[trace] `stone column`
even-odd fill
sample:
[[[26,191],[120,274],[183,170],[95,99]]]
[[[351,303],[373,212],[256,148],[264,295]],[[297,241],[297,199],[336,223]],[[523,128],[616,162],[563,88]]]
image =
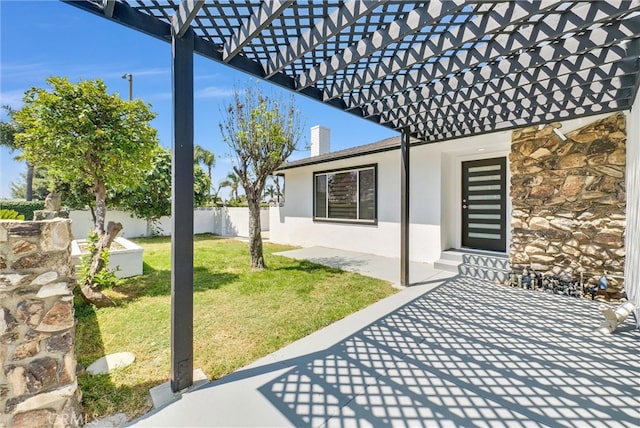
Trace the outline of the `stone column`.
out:
[[[608,297],[619,298],[624,285],[623,280],[625,256],[624,237],[626,223],[625,206],[626,123],[624,114],[615,114],[564,135],[558,130],[562,126],[556,122],[541,129],[535,126],[513,131],[510,159],[510,166],[512,174],[510,192],[513,204],[512,223],[512,240],[510,248],[510,264],[515,269],[530,268],[543,274],[562,276],[577,279],[582,271],[585,280],[596,285],[605,271],[609,277]]]
[[[73,303],[74,274],[71,259],[71,221],[64,219],[27,222],[0,221],[0,358],[2,365],[0,372],[0,426],[21,427],[46,426],[65,427],[81,425],[81,416],[79,408],[80,394],[76,380],[75,325]]]

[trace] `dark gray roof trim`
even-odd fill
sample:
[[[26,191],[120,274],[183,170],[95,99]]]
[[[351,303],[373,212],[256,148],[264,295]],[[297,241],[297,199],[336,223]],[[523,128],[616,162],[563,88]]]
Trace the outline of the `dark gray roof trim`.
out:
[[[401,0],[326,0],[322,1],[262,0],[63,0],[75,6],[169,42],[172,24],[180,35],[191,27],[195,35],[195,49],[197,53],[298,93],[395,130],[406,130],[413,137],[428,143],[525,126],[629,109],[640,87],[640,0],[548,0],[488,1],[466,0],[419,1]]]
[[[344,150],[338,151],[285,163],[278,168],[275,172],[280,172],[289,169],[346,159],[373,154],[400,149],[400,137],[391,137],[381,141]]]

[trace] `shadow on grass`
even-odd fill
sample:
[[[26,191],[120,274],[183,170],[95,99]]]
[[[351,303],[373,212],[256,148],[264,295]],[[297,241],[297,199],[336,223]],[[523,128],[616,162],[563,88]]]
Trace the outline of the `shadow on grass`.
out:
[[[311,262],[307,260],[297,260],[297,263],[294,265],[285,266],[269,267],[270,270],[277,271],[296,271],[308,273],[312,274],[319,271],[324,272],[335,274],[340,273],[346,272],[340,269],[316,263]],[[294,259],[286,259],[292,261]]]
[[[171,270],[156,270],[145,263],[143,276],[129,279],[125,284],[115,287],[114,291],[124,296],[119,299],[119,303],[130,301],[140,297],[144,297],[167,296],[171,294]],[[239,275],[225,272],[214,272],[204,267],[195,267],[193,279],[194,287],[194,292],[199,292],[218,289],[239,279]]]
[[[127,238],[130,240],[138,244],[138,245],[145,244],[156,244],[171,243],[171,236],[153,236],[149,237]],[[223,240],[229,238],[226,237],[208,233],[198,234],[193,235],[193,242],[205,241],[215,239]]]
[[[82,394],[81,402],[83,414],[82,420],[86,423],[113,413],[124,412],[131,418],[136,418],[152,408],[146,397],[148,389],[156,385],[152,383],[143,383],[132,386],[126,385],[116,386],[113,382],[110,374],[104,374],[92,375],[86,371],[89,365],[105,355],[105,350],[95,308],[83,302],[81,298],[76,298],[75,305],[75,316],[77,320],[76,333],[76,353],[80,370],[77,378]]]

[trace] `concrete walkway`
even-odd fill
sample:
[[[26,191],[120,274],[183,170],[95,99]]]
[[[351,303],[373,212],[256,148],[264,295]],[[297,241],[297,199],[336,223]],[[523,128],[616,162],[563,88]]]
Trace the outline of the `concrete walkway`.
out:
[[[392,258],[363,253],[355,252],[323,247],[310,247],[282,252],[276,254],[296,259],[307,260],[319,264],[336,268],[347,271],[385,280],[393,283],[395,287],[400,287],[400,262],[398,258]],[[440,278],[453,276],[452,273],[436,270],[431,263],[410,262],[410,284],[415,285],[430,281],[435,275]]]
[[[408,288],[249,365],[222,379],[185,394],[177,401],[134,422],[132,426],[300,427],[305,426],[339,427],[524,426],[638,426],[640,419],[640,333],[628,321],[618,334],[594,337],[593,332],[601,320],[594,302],[495,285],[462,277],[447,278],[448,273],[425,270],[422,284]],[[319,257],[339,257],[335,253]]]

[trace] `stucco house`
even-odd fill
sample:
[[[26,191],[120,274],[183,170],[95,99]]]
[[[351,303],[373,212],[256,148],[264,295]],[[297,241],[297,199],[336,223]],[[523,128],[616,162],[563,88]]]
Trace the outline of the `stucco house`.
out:
[[[551,275],[579,276],[581,271],[587,281],[606,272],[614,284],[620,286],[624,273],[626,188],[639,185],[627,178],[626,169],[637,169],[640,143],[640,107],[637,101],[633,110],[612,115],[601,115],[427,144],[411,143],[410,194],[410,260],[437,264],[440,268],[456,267],[461,259],[455,257],[459,250],[486,256],[484,274],[489,279],[504,279],[504,270],[530,268]],[[285,204],[271,212],[270,238],[273,242],[305,246],[322,246],[392,257],[400,256],[400,136],[356,148],[330,152],[329,129],[317,125],[312,129],[310,157],[283,164],[277,172],[285,178]],[[496,266],[495,261],[509,257],[510,265]],[[486,275],[499,270],[497,275]]]

